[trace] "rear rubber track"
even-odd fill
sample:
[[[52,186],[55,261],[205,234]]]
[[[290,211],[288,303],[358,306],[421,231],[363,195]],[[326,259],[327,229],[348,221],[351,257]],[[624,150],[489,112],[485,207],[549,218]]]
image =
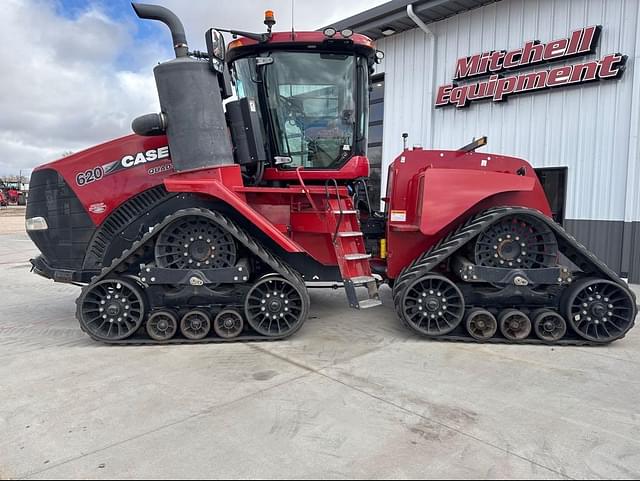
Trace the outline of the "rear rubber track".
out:
[[[403,325],[413,331],[412,327],[404,320],[401,310],[401,300],[405,289],[415,280],[428,273],[447,260],[469,242],[493,224],[503,218],[514,215],[526,215],[543,222],[551,228],[556,236],[560,252],[586,275],[607,279],[618,284],[629,293],[635,302],[635,295],[618,275],[559,225],[538,210],[518,207],[495,207],[479,213],[453,231],[415,260],[401,272],[393,286],[393,299],[396,312]],[[451,334],[439,336],[429,336],[419,333],[423,337],[435,340],[481,343],[535,344],[550,345],[546,342],[532,337],[518,342],[513,342],[501,337],[494,337],[488,340],[480,341],[471,337]],[[607,343],[589,341],[585,339],[561,339],[552,345],[602,345]]]

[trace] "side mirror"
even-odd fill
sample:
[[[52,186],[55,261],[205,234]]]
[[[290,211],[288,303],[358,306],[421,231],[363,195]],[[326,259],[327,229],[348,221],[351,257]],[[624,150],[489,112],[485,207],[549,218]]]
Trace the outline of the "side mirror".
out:
[[[206,31],[205,36],[210,65],[212,69],[218,72],[224,72],[224,62],[225,60],[226,48],[223,36],[221,32],[212,28]]]

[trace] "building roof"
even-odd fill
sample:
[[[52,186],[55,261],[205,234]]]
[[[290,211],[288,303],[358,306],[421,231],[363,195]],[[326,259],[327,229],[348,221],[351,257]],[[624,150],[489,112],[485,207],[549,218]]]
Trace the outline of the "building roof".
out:
[[[339,30],[348,28],[374,39],[384,37],[382,31],[389,28],[393,29],[396,33],[416,28],[416,24],[407,16],[407,6],[412,3],[414,12],[427,24],[435,22],[468,10],[480,7],[487,4],[494,3],[501,0],[393,0],[381,5],[329,25]]]

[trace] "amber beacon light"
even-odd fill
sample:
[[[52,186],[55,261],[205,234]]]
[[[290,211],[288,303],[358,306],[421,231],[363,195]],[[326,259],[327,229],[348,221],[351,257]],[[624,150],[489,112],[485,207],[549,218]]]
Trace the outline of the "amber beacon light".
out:
[[[276,23],[274,12],[271,10],[267,10],[266,9],[265,14],[264,24],[268,27],[269,31],[271,31],[271,29]]]

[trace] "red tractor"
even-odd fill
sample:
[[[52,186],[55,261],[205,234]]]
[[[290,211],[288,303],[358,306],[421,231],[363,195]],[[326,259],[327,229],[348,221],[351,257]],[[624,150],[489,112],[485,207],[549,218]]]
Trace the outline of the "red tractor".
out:
[[[380,282],[390,284],[398,317],[410,329],[429,338],[472,341],[583,344],[607,343],[623,337],[633,325],[637,310],[634,296],[624,281],[550,219],[550,208],[534,171],[524,159],[475,152],[479,144],[457,151],[404,150],[390,166],[384,213],[369,203],[366,187],[369,165],[366,155],[370,74],[382,56],[369,38],[350,32],[272,32],[273,15],[266,12],[267,33],[229,32],[238,38],[226,46],[219,29],[206,32],[207,53],[189,51],[181,22],[171,11],[157,6],[133,4],[138,17],[163,21],[171,30],[176,58],[154,67],[161,112],[138,117],[131,125],[135,133],[37,168],[31,178],[27,220],[28,233],[43,254],[31,261],[36,273],[56,281],[82,284],[76,312],[82,329],[95,340],[113,344],[239,341],[286,338],[300,329],[309,312],[308,285],[343,285],[351,308],[378,306]]]
[[[9,205],[25,205],[26,201],[25,192],[22,191],[20,187],[20,182],[10,182],[8,183],[0,179],[0,205],[6,206]]]

